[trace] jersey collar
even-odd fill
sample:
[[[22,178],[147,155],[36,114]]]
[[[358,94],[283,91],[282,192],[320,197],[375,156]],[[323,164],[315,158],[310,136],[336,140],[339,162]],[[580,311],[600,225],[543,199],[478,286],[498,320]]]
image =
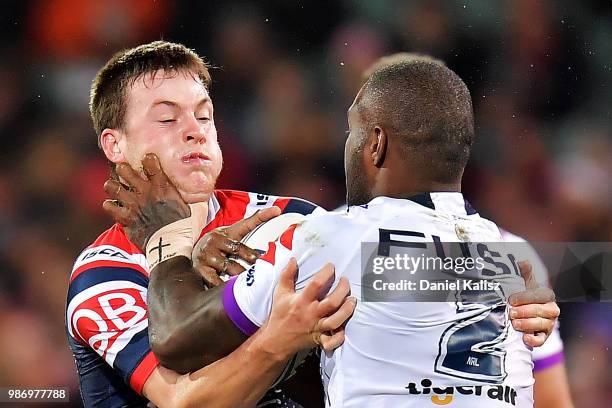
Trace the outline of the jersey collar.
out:
[[[442,212],[461,215],[473,215],[477,213],[470,203],[465,199],[462,193],[458,192],[427,192],[404,198],[402,200],[408,200],[431,209]],[[393,200],[393,198],[385,197],[376,197],[367,204],[365,205],[373,205],[389,199]]]

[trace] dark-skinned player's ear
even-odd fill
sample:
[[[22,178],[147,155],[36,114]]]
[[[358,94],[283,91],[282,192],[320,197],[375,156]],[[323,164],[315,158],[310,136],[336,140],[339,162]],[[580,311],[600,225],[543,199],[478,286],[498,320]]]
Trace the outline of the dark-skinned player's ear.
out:
[[[387,144],[387,136],[385,131],[377,125],[374,129],[375,140],[372,146],[373,147],[372,156],[374,166],[379,167],[383,165],[386,156]]]

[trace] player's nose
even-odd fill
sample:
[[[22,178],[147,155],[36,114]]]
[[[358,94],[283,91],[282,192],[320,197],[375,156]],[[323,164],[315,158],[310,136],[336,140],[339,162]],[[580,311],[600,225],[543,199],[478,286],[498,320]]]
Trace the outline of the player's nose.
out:
[[[195,142],[201,144],[205,143],[206,139],[206,131],[207,125],[203,124],[194,116],[187,121],[183,134],[185,141],[190,142]]]

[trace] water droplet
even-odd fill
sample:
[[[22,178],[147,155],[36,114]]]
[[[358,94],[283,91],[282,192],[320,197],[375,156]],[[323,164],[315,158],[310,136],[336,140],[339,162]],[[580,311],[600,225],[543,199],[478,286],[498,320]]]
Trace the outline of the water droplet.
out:
[[[340,62],[340,65],[343,66],[344,66],[344,62]]]
[[[269,22],[269,19],[267,18],[266,17],[265,22]]]

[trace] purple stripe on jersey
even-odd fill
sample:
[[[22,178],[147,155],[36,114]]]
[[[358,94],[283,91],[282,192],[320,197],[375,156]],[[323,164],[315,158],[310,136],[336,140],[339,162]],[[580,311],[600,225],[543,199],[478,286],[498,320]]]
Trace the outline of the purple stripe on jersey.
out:
[[[558,352],[545,358],[534,360],[534,366],[533,371],[539,371],[543,369],[547,368],[562,362],[564,359],[564,354],[563,350]]]
[[[230,319],[245,335],[250,336],[255,333],[259,327],[249,320],[244,314],[237,303],[235,298],[233,289],[237,276],[230,279],[226,284],[224,288],[222,298],[224,309]]]

